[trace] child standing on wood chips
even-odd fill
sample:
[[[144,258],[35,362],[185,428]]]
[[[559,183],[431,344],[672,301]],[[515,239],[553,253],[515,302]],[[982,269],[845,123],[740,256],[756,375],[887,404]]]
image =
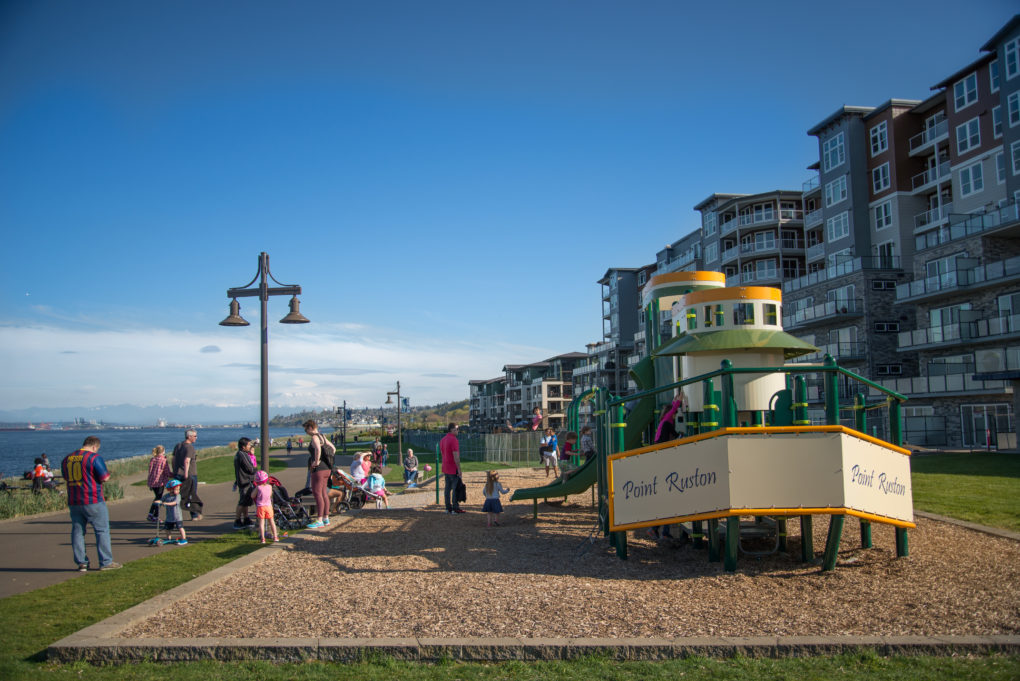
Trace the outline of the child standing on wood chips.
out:
[[[272,486],[269,482],[269,476],[264,470],[258,470],[255,476],[253,494],[256,505],[256,516],[259,524],[260,542],[265,544],[266,522],[272,530],[272,537],[274,542],[279,540],[276,527],[272,502],[273,497]]]
[[[510,492],[510,488],[504,488],[499,481],[499,474],[495,471],[488,471],[484,490],[485,502],[484,500],[482,511],[487,513],[487,527],[499,526],[497,519],[499,513],[503,511],[502,505],[500,499],[501,494],[506,494]]]

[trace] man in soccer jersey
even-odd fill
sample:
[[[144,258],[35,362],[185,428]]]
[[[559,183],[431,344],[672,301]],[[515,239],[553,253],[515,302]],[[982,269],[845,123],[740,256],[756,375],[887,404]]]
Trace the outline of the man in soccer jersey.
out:
[[[113,561],[109,525],[109,516],[102,489],[102,483],[110,477],[104,461],[97,453],[100,447],[100,438],[90,435],[84,441],[81,449],[66,455],[61,464],[62,473],[67,485],[67,495],[71,524],[71,541],[74,560],[79,571],[86,572],[89,568],[89,561],[86,553],[85,538],[86,525],[91,523],[96,539],[100,570],[110,570],[120,568],[120,564]]]

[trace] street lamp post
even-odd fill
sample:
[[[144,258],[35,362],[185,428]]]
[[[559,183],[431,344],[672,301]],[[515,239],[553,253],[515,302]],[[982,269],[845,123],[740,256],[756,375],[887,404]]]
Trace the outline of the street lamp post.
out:
[[[297,295],[301,295],[301,287],[297,285],[283,285],[272,276],[269,267],[269,255],[261,251],[258,261],[258,270],[254,278],[245,286],[227,289],[227,297],[231,299],[230,312],[227,318],[219,323],[223,326],[249,326],[248,322],[240,316],[237,298],[258,296],[260,303],[261,341],[261,415],[260,434],[261,466],[262,470],[268,470],[269,442],[268,432],[269,414],[268,369],[268,335],[267,304],[269,296],[280,295],[291,295],[290,312],[279,322],[290,324],[308,323],[310,321],[300,313]],[[280,286],[270,288],[267,278]],[[258,280],[258,286],[252,286]]]
[[[402,404],[400,394],[400,382],[397,380],[397,387],[396,391],[387,391],[387,404],[391,404],[392,402],[391,396],[396,395],[397,399],[397,403],[396,407],[397,411],[397,423],[398,445],[398,460],[403,461],[402,437],[401,428],[401,414]]]
[[[341,433],[343,453],[346,454],[346,440],[347,430],[346,399],[343,402],[343,407],[337,407],[336,410],[342,414],[342,422]]]

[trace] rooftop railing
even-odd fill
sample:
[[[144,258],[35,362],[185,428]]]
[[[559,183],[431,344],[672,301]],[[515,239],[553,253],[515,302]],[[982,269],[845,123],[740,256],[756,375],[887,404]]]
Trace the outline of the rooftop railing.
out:
[[[806,194],[820,188],[820,176],[816,174],[811,178],[802,184],[802,193]]]

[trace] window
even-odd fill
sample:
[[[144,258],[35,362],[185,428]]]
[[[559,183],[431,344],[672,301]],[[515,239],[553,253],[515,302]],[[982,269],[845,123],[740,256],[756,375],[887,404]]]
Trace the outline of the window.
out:
[[[784,220],[798,219],[797,212],[797,206],[796,202],[782,201],[780,203],[780,218]]]
[[[887,122],[884,121],[871,128],[870,133],[871,155],[874,156],[887,150],[888,148]]]
[[[832,217],[827,220],[827,241],[832,242],[849,235],[849,227],[848,212],[844,211],[838,215]]]
[[[763,305],[764,313],[764,322],[766,325],[777,326],[778,322],[777,305],[767,303]]]
[[[889,163],[887,162],[872,170],[873,192],[878,193],[890,187],[890,172]]]
[[[960,182],[961,196],[965,197],[983,190],[983,173],[982,164],[979,162],[966,168],[961,169],[960,174]]]
[[[902,364],[881,364],[876,366],[878,376],[879,375],[902,375]]]
[[[1013,127],[1020,123],[1020,90],[1009,95],[1007,102],[1007,117],[1010,127]]]
[[[997,153],[995,158],[996,164],[996,175],[998,184],[1003,184],[1006,180],[1006,171],[1005,156],[1004,152]]]
[[[997,60],[994,60],[989,63],[989,69],[990,91],[994,93],[998,91],[1000,87],[999,64]]]
[[[773,279],[777,277],[777,269],[775,259],[769,259],[767,260],[760,260],[755,262],[756,279],[759,280]]]
[[[826,256],[827,266],[834,267],[847,264],[852,258],[852,249],[848,247],[831,253]]]
[[[895,266],[895,242],[890,241],[878,245],[878,253],[879,265],[880,267],[889,269]]]
[[[774,207],[774,203],[761,203],[753,205],[753,223],[759,223],[765,221],[771,221],[775,219]]]
[[[893,321],[888,321],[886,322],[875,322],[874,327],[875,332],[880,333],[893,333],[899,331],[899,322]]]
[[[832,304],[837,312],[845,313],[849,311],[855,311],[855,303],[854,299],[855,293],[855,285],[848,285],[843,287],[828,290],[826,293],[826,302]]]
[[[825,185],[824,194],[826,208],[844,200],[847,198],[847,193],[846,176],[841,176]]]
[[[1020,140],[1011,143],[1012,169],[1012,175],[1020,175]]]
[[[977,101],[977,78],[976,73],[972,73],[954,84],[954,99],[956,112]]]
[[[956,127],[956,137],[958,150],[958,154],[962,154],[980,145],[979,119],[976,117],[967,122]]]
[[[691,309],[686,313],[687,323],[687,330],[697,330],[697,316],[696,312]]]
[[[844,133],[840,132],[839,134],[827,140],[823,144],[823,170],[828,171],[842,164],[845,160]]]
[[[896,282],[891,280],[872,280],[872,290],[895,290],[896,286]]]
[[[707,245],[706,245],[704,250],[706,262],[715,262],[718,258],[718,243],[712,243]]]
[[[962,444],[967,447],[972,446],[984,447],[989,445],[997,448],[999,433],[1014,432],[1013,417],[1010,403],[998,403],[996,404],[966,405],[961,406],[962,433]]]
[[[1007,80],[1012,79],[1020,73],[1020,37],[1006,44],[1004,49],[1005,61],[1005,75]]]
[[[961,311],[968,311],[972,308],[970,302],[929,310],[929,336],[931,342],[941,342],[960,338],[959,324]]]
[[[708,212],[703,214],[703,232],[704,236],[710,236],[716,233],[717,220],[715,212]]]
[[[722,326],[724,323],[724,312],[722,304],[718,304],[713,307],[712,305],[705,305],[704,308],[703,326],[706,328],[710,328],[714,326]]]
[[[873,207],[872,211],[874,228],[880,230],[890,226],[892,223],[891,201],[885,201]]]
[[[754,325],[754,303],[734,303],[734,325]]]
[[[993,137],[998,138],[1002,136],[1003,127],[1001,106],[997,106],[992,108],[993,132]]]

